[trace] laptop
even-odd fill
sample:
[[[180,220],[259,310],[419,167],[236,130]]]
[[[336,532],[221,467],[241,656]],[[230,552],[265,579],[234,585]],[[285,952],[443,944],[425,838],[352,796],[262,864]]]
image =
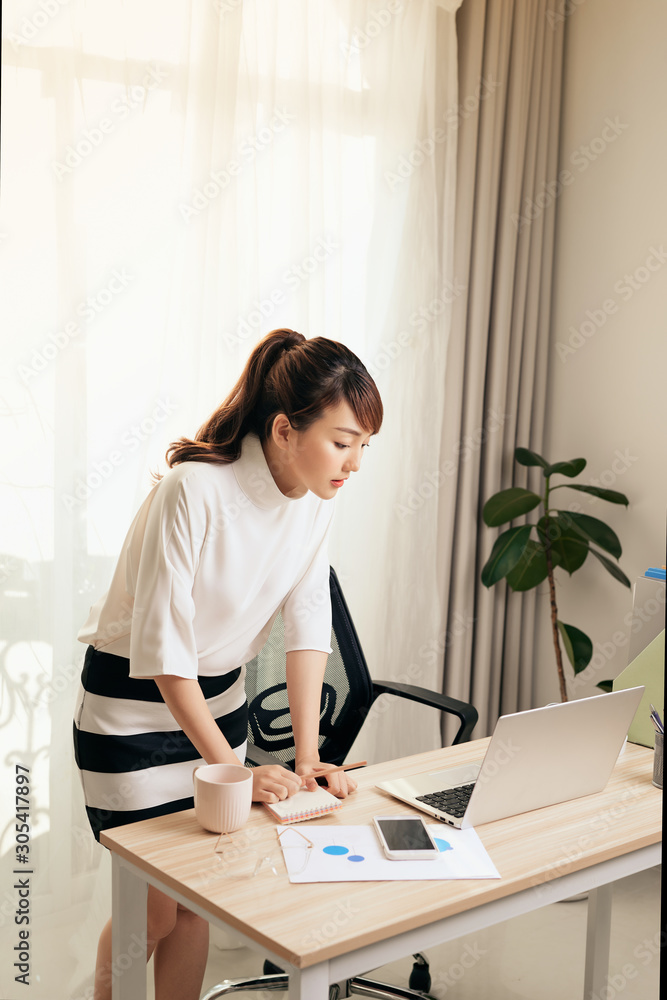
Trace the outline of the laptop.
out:
[[[378,788],[456,828],[467,828],[601,791],[607,784],[644,691],[644,685],[507,715],[500,717],[483,759],[430,773],[424,773],[378,783]]]

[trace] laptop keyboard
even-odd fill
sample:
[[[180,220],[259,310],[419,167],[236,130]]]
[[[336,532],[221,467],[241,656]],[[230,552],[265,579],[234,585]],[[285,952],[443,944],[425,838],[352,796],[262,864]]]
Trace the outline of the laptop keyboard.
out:
[[[474,787],[474,783],[445,789],[439,792],[430,793],[416,797],[416,799],[457,818],[461,818],[464,814]]]

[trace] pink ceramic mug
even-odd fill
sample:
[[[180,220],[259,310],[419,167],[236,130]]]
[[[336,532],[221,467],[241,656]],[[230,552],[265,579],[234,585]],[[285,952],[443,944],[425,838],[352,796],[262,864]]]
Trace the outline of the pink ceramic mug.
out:
[[[204,829],[218,833],[230,833],[241,828],[249,817],[252,798],[253,775],[251,770],[240,765],[222,764],[200,765],[193,772],[195,813],[198,821]]]

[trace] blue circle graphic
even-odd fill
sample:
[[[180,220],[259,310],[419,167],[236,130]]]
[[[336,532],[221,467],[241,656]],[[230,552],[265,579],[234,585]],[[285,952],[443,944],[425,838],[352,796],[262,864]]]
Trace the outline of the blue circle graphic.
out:
[[[444,852],[449,850],[453,850],[450,844],[446,841],[439,838],[434,838],[436,844],[440,852]]]
[[[355,862],[361,862],[365,860],[364,856],[358,855],[350,855],[347,859],[348,861]]]
[[[323,848],[323,852],[330,855],[344,855],[348,853],[349,849],[341,845],[332,845]]]

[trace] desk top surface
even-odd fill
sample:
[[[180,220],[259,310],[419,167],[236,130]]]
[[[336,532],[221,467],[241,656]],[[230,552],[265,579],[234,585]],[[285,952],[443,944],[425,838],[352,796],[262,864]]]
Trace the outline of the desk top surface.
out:
[[[545,882],[661,841],[661,791],[652,785],[653,751],[627,742],[606,788],[602,792],[476,827],[479,836],[501,876],[500,880],[474,880],[290,884],[277,840],[276,823],[262,806],[254,803],[248,825],[231,836],[242,861],[267,854],[276,860],[275,873],[267,867],[252,878],[240,879],[221,876],[221,863],[214,850],[219,835],[202,830],[192,809],[106,831],[100,837],[105,846],[279,956],[301,968],[531,887],[537,890]],[[415,811],[375,787],[380,780],[433,770],[479,758],[490,741],[486,739],[363,768],[354,774],[359,786],[336,813],[295,827],[305,833],[314,825],[348,825],[369,823],[374,813],[411,814]],[[326,932],[336,923],[335,936]]]

